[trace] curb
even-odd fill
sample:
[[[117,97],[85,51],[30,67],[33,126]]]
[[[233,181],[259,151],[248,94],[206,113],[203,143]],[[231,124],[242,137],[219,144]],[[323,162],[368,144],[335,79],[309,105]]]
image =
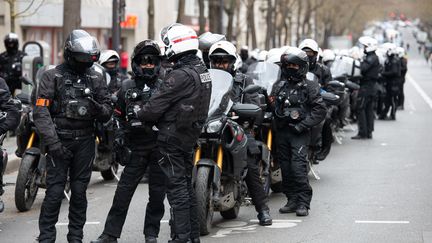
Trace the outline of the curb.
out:
[[[12,154],[8,154],[8,161],[7,166],[5,172],[5,174],[9,174],[14,172],[18,170],[20,165],[21,158],[17,157],[14,153]]]

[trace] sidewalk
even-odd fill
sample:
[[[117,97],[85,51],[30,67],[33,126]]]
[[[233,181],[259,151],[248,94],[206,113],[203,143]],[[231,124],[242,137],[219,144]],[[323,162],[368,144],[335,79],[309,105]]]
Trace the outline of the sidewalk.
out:
[[[16,142],[16,138],[15,136],[13,137],[8,137],[4,140],[3,144],[3,148],[6,149],[8,156],[8,161],[6,169],[5,174],[11,173],[17,170],[18,170],[21,158],[19,158],[15,155],[15,151],[17,147]]]

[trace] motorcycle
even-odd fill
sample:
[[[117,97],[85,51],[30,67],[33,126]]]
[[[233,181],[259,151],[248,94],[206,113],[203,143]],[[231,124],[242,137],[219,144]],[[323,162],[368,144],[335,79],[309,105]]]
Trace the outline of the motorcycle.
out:
[[[1,176],[3,176],[5,172],[7,165],[8,159],[8,155],[6,149],[3,148],[3,144],[4,140],[6,137],[6,133],[5,133],[0,136],[0,149],[1,157],[3,164],[2,170],[0,170]],[[0,195],[0,213],[3,212],[4,208],[4,205]],[[0,121],[6,118],[7,114],[4,112],[0,112]],[[2,181],[1,183],[3,183]]]
[[[248,68],[247,75],[253,79],[255,84],[261,87],[260,97],[262,106],[260,107],[265,111],[262,125],[261,123],[256,134],[256,139],[258,142],[261,149],[262,161],[260,164],[260,175],[264,188],[265,193],[268,195],[271,190],[276,193],[282,192],[282,176],[280,167],[276,159],[276,146],[273,146],[274,142],[274,137],[272,128],[273,114],[268,105],[267,106],[268,97],[272,90],[273,86],[280,78],[280,67],[274,63],[266,62],[258,62],[253,64]],[[269,166],[263,161],[270,161]]]
[[[209,234],[211,228],[213,215],[215,211],[219,211],[222,217],[226,219],[233,219],[237,217],[240,207],[244,201],[247,193],[247,189],[244,179],[247,173],[247,137],[242,127],[235,120],[240,117],[249,118],[255,118],[259,119],[262,115],[262,111],[258,106],[249,104],[234,104],[229,98],[229,94],[232,84],[232,76],[227,72],[220,70],[214,70],[210,69],[209,71],[212,78],[212,91],[208,118],[203,128],[194,157],[193,183],[194,183],[197,200],[198,219],[200,224],[200,231],[201,235],[205,235]],[[252,92],[247,87],[243,92]],[[234,115],[229,111],[233,111]]]

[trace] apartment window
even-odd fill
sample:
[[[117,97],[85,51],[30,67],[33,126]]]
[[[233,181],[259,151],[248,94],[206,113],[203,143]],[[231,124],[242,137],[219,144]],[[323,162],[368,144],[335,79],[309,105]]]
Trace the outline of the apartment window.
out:
[[[0,15],[0,25],[5,25],[5,16],[4,15]]]

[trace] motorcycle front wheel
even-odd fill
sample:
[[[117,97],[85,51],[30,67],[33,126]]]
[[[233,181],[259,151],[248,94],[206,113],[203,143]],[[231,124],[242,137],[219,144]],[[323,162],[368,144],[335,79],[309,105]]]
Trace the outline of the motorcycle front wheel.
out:
[[[15,190],[15,203],[16,207],[20,212],[24,212],[30,210],[33,204],[37,194],[38,190],[38,186],[36,185],[37,171],[37,161],[38,157],[33,155],[28,154],[24,154],[22,158],[17,178]]]
[[[213,188],[211,185],[210,177],[211,167],[202,166],[197,169],[197,177],[195,183],[195,191],[197,199],[197,203],[198,219],[200,227],[200,235],[208,235],[210,232],[212,221],[214,211],[213,210]]]

